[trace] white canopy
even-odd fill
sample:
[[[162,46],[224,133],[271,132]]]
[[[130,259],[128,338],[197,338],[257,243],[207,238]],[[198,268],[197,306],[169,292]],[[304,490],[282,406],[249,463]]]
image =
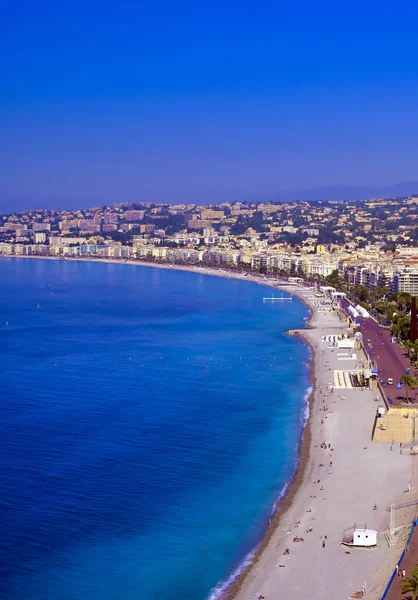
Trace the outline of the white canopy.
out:
[[[368,311],[363,307],[359,305],[358,304],[355,308],[360,315],[365,318],[371,317]]]

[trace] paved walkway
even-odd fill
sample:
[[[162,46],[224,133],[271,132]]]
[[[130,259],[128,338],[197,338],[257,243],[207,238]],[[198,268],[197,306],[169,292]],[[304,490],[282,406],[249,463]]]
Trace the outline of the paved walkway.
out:
[[[405,570],[407,578],[412,569],[418,564],[418,528],[416,526],[409,545],[409,551],[405,553],[404,557],[399,566],[399,571]],[[408,598],[409,594],[402,595],[401,592],[402,577],[395,577],[387,596],[385,600],[399,600]]]

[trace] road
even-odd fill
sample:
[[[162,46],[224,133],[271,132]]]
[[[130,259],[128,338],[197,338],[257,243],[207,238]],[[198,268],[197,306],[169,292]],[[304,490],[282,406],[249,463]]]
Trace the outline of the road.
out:
[[[386,382],[384,388],[387,396],[392,398],[394,406],[405,406],[406,403],[411,404],[418,403],[418,390],[406,390],[404,385],[400,391],[396,387],[406,369],[410,369],[410,376],[418,377],[418,371],[413,367],[405,349],[400,347],[397,343],[393,343],[390,333],[387,329],[380,327],[376,321],[371,318],[356,317],[356,321],[360,324],[358,329],[363,335],[363,342],[371,358],[378,368],[379,376],[379,380]],[[347,311],[348,300],[343,300],[342,307]],[[389,385],[387,382],[389,378],[393,378],[393,384]]]

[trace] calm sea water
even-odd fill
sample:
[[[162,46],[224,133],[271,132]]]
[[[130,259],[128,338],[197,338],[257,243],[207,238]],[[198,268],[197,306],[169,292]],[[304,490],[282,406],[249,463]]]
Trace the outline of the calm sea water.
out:
[[[298,340],[282,335],[286,329],[302,326],[308,310],[300,303],[262,303],[262,297],[272,291],[252,283],[187,273],[122,265],[19,259],[0,259],[0,469],[1,473],[0,522],[0,596],[9,600],[201,600],[217,596],[218,584],[230,575],[261,538],[275,501],[295,468],[308,384],[308,349]]]

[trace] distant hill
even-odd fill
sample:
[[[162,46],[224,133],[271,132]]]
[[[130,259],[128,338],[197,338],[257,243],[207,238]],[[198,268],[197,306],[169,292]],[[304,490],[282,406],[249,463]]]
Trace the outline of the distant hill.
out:
[[[236,194],[228,200],[231,202],[238,200],[252,202],[284,202],[301,201],[332,200],[358,201],[375,197],[404,197],[412,195],[418,195],[418,181],[409,181],[386,186],[362,186],[336,185],[292,191],[281,191],[274,193],[254,195],[250,197],[238,198]],[[97,197],[90,199],[85,198],[81,199],[33,198],[29,199],[23,198],[10,198],[0,197],[0,214],[10,214],[16,211],[18,212],[28,209],[36,209],[41,208],[49,210],[55,209],[60,210],[64,209],[72,210],[105,204],[105,201]],[[196,198],[193,202],[198,205],[207,205],[209,200],[199,202]],[[167,199],[167,203],[175,203]],[[217,203],[216,198],[211,201]],[[180,203],[181,199],[175,201]],[[111,204],[113,200],[106,203]],[[133,198],[128,201],[135,201]],[[164,202],[164,198],[159,201]]]
[[[345,185],[335,185],[288,192],[280,191],[269,199],[281,202],[294,201],[337,200],[353,200],[353,201],[366,199],[374,197],[406,197],[414,194],[418,195],[418,181],[413,181],[399,183],[387,186],[375,186],[361,187]]]

